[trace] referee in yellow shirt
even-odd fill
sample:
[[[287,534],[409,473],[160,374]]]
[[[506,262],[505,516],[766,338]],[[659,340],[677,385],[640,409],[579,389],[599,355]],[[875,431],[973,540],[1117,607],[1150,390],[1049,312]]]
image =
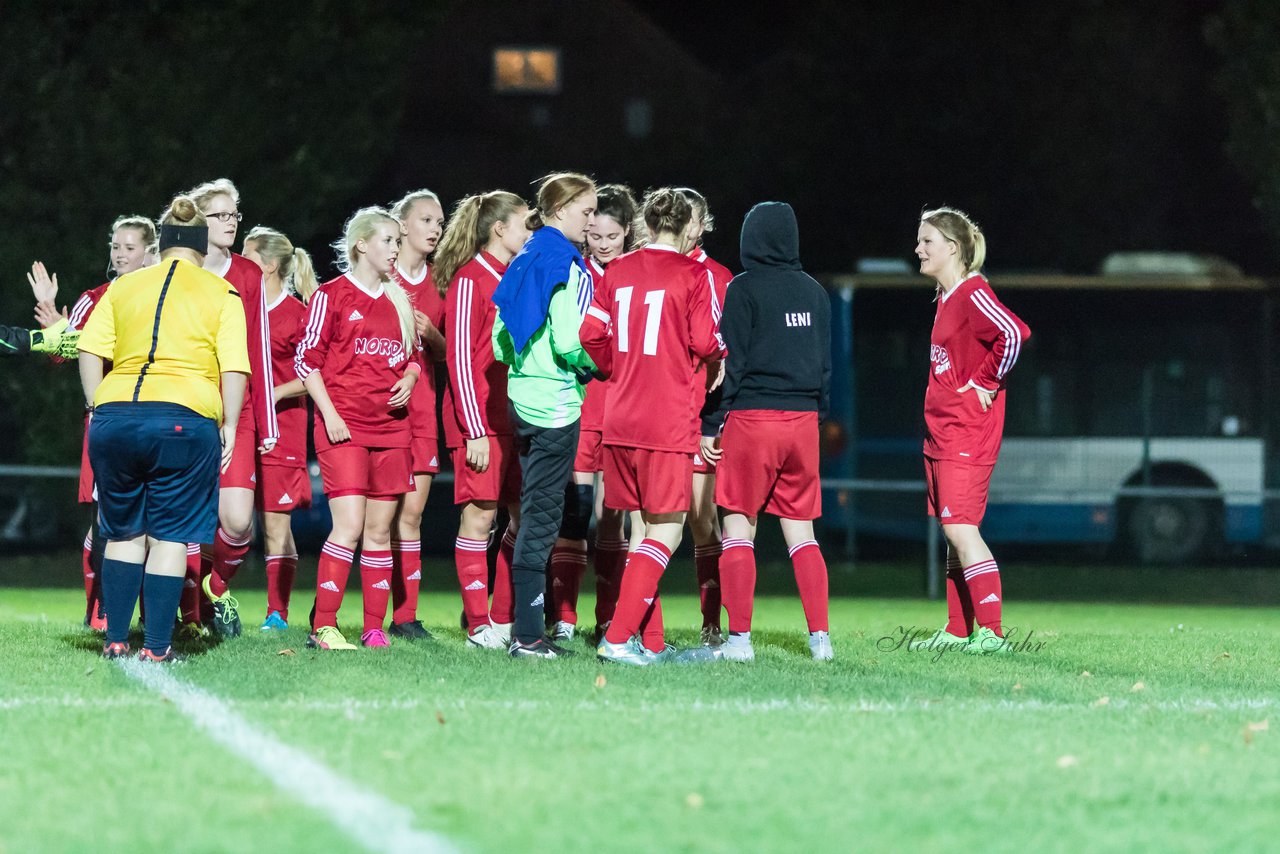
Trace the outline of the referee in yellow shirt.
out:
[[[82,386],[92,413],[89,430],[89,454],[98,489],[100,530],[106,544],[101,574],[103,602],[108,621],[103,656],[115,659],[129,654],[128,631],[141,590],[147,615],[141,660],[173,661],[172,631],[186,572],[187,543],[212,543],[217,524],[219,470],[229,462],[250,367],[247,353],[245,314],[239,294],[222,278],[202,269],[209,234],[205,218],[190,198],[176,197],[160,220],[160,263],[119,277],[109,286],[78,341]],[[104,359],[114,363],[104,380]]]

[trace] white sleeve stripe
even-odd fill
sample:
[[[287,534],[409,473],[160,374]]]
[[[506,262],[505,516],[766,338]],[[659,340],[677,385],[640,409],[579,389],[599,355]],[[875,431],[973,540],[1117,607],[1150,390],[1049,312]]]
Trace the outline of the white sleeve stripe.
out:
[[[997,371],[997,378],[1003,378],[1016,362],[1020,352],[1021,336],[1018,326],[990,297],[980,290],[975,290],[971,297],[974,303],[992,323],[1002,330],[1006,339],[1006,348]]]
[[[722,309],[719,303],[715,288],[714,275],[708,268],[707,272],[711,293],[711,312],[713,320],[718,326],[720,322],[722,314]]]
[[[469,435],[477,437],[485,435],[482,416],[474,381],[474,367],[472,358],[471,323],[474,282],[466,277],[459,279],[456,295],[458,321],[455,333],[455,356],[457,363],[458,387],[458,401],[461,405],[462,415]]]
[[[316,369],[306,362],[305,355],[307,350],[312,348],[318,343],[327,311],[327,302],[328,294],[322,290],[317,290],[311,300],[305,333],[298,346],[295,357],[295,369],[299,378],[304,380]]]
[[[611,319],[610,315],[594,305],[590,305],[587,310],[587,315],[595,318],[606,324],[610,323]]]
[[[264,283],[260,283],[259,292],[260,329],[263,366],[261,383],[266,395],[265,408],[267,415],[266,435],[258,437],[264,439],[278,439],[280,434],[273,392],[274,388],[269,317],[266,300]]]
[[[95,303],[87,292],[78,299],[73,308],[69,321],[68,330],[78,330]]]

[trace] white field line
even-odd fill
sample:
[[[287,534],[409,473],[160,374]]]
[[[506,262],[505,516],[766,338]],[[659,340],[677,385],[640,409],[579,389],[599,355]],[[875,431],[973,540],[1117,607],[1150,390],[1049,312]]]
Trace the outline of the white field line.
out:
[[[285,793],[323,815],[360,846],[372,852],[423,852],[427,854],[451,854],[459,849],[443,835],[414,829],[412,811],[346,780],[315,759],[256,728],[221,699],[173,677],[165,667],[127,660],[121,662],[126,674],[154,692],[165,697],[214,740],[249,763]]]
[[[294,698],[242,701],[229,701],[209,697],[229,711],[234,707],[300,711],[337,712],[353,718],[361,713],[406,710],[465,711],[469,709],[517,712],[627,710],[642,712],[697,712],[731,715],[749,715],[786,712],[856,714],[890,714],[925,711],[1028,712],[1078,711],[1095,708],[1096,699],[1074,702],[1006,699],[949,701],[942,699],[891,701],[860,700],[830,703],[801,698],[748,699],[682,702],[623,701],[604,698],[566,703],[548,700],[455,699],[438,702],[414,699],[370,700],[349,699],[311,700]],[[1194,713],[1280,710],[1280,698],[1146,700],[1126,697],[1113,697],[1097,711],[1120,710]],[[0,712],[25,708],[109,708],[151,705],[145,696],[124,696],[92,700],[71,696],[0,698]]]

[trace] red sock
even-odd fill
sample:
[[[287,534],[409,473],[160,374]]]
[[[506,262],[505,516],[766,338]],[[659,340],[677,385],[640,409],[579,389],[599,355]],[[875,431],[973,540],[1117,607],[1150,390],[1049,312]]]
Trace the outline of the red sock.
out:
[[[828,572],[825,560],[816,541],[811,540],[800,543],[789,549],[799,593],[809,632],[829,631],[828,610]]]
[[[313,630],[323,626],[337,626],[336,615],[342,603],[351,567],[354,561],[354,553],[351,549],[326,541],[323,545],[318,564],[316,598]]]
[[[96,574],[93,569],[91,559],[93,543],[92,529],[87,534],[83,544],[82,569],[87,608],[95,605],[95,598],[93,593]]]
[[[992,559],[974,564],[963,569],[964,581],[968,588],[974,611],[974,617],[979,626],[991,629],[999,636],[1004,637],[1001,622],[1001,585],[997,563]]]
[[[363,550],[360,559],[364,618],[363,631],[382,630],[387,612],[391,589],[391,580],[393,572],[393,558],[390,550]]]
[[[394,542],[392,551],[394,568],[392,579],[393,622],[397,624],[416,621],[421,579],[421,544],[420,540]]]
[[[587,558],[585,542],[576,541],[571,545],[554,545],[550,558],[551,584],[554,591],[554,601],[556,605],[556,620],[577,625],[577,605],[582,577],[585,571]]]
[[[629,555],[622,577],[616,610],[605,638],[612,643],[624,643],[639,631],[647,613],[656,600],[658,583],[670,559],[671,553],[665,546],[656,540],[646,539]]]
[[[266,557],[267,599],[267,613],[278,612],[287,622],[290,597],[295,578],[298,560],[298,554],[289,555],[272,555]]]
[[[181,620],[184,624],[201,622],[201,603],[207,599],[200,588],[201,574],[201,549],[199,544],[187,544],[186,573],[183,590],[180,599]]]
[[[642,642],[645,648],[654,653],[661,653],[665,647],[664,622],[660,596],[655,591],[655,595],[650,603],[642,621],[641,630]]]
[[[969,588],[965,582],[961,565],[958,556],[949,556],[947,560],[946,579],[946,587],[948,614],[947,632],[958,637],[967,637],[973,633],[974,610]]]
[[[198,590],[202,591],[199,595],[200,603],[200,618],[202,623],[211,623],[214,618],[212,603],[203,592],[203,580],[211,576],[213,569],[212,547],[201,545],[200,550],[200,576]]]
[[[719,577],[719,564],[722,545],[718,542],[694,547],[696,571],[699,588],[703,627],[712,627],[719,629],[721,621],[721,607],[722,601]]]
[[[725,538],[722,542],[722,551],[719,562],[721,590],[725,609],[727,613],[729,631],[739,633],[750,632],[751,626],[756,578],[756,565],[753,542],[747,539]]]
[[[489,621],[489,591],[486,583],[487,573],[487,541],[458,537],[455,541],[455,563],[465,612],[469,629],[474,630]]]
[[[210,583],[210,589],[216,596],[220,596],[226,592],[229,584],[236,574],[249,550],[252,537],[246,537],[242,540],[237,540],[228,536],[220,526],[213,543],[213,573]]]
[[[511,567],[513,558],[516,535],[508,525],[501,542],[496,565],[489,615],[492,622],[506,624],[514,622],[514,603]]]
[[[624,540],[608,541],[597,540],[595,549],[596,596],[595,611],[596,625],[601,626],[613,619],[617,599],[620,579],[627,552],[627,544]]]

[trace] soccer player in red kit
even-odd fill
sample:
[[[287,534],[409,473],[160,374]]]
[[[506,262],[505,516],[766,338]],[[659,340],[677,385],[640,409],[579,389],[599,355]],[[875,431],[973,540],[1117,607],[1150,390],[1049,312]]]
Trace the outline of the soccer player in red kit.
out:
[[[280,437],[272,453],[258,455],[256,473],[256,506],[262,514],[266,558],[267,614],[261,630],[282,630],[288,627],[288,608],[299,558],[291,529],[291,512],[311,506],[311,487],[307,464],[307,416],[306,391],[295,370],[296,349],[302,338],[307,303],[318,285],[309,253],[293,244],[281,232],[259,226],[251,230],[244,239],[244,255],[263,269],[263,285],[270,321],[273,375],[277,384],[273,391]]]
[[[518,527],[521,478],[508,412],[507,367],[495,359],[491,337],[496,309],[492,298],[505,270],[530,234],[525,222],[529,211],[524,199],[506,191],[493,191],[463,199],[457,204],[437,248],[432,277],[445,302],[445,333],[448,379],[442,419],[455,473],[454,502],[462,507],[455,558],[470,646],[507,650],[514,620],[511,567]],[[488,542],[499,504],[507,506],[511,520],[502,538],[490,604],[487,563]]]
[[[702,420],[702,455],[719,466],[714,498],[725,514],[720,576],[730,634],[720,651],[725,659],[743,661],[755,659],[750,634],[756,576],[754,541],[760,512],[777,515],[792,561],[809,632],[810,653],[816,661],[834,658],[829,636],[827,567],[814,536],[813,520],[822,515],[819,476],[819,422],[828,408],[831,365],[830,312],[827,292],[800,267],[798,225],[790,205],[767,201],[753,207],[744,220],[740,244],[744,273],[735,278],[728,294],[720,327],[728,352],[721,398],[716,411]]]
[[[701,641],[705,646],[718,647],[723,641],[721,626],[721,610],[722,602],[719,573],[719,564],[722,547],[720,525],[715,500],[716,465],[699,452],[694,457],[692,502],[688,521],[693,542],[702,617]],[[694,246],[687,254],[707,268],[717,299],[714,309],[714,318],[718,324],[732,274],[727,268],[710,257],[702,246],[703,235],[714,230],[714,220],[705,197],[695,189],[683,187],[678,189],[693,205],[694,215],[689,226],[689,236]],[[694,398],[695,430],[701,432],[701,417],[706,407],[715,408],[719,403],[719,393],[709,394],[707,389],[719,380],[722,365],[718,364],[697,372],[691,390]]]
[[[356,212],[347,223],[343,239],[334,245],[345,274],[321,286],[310,300],[303,338],[297,349],[296,369],[316,407],[314,439],[334,525],[320,555],[315,608],[309,645],[323,649],[354,649],[336,625],[356,546],[360,545],[364,619],[361,643],[368,648],[389,646],[383,627],[392,586],[391,526],[401,496],[413,489],[410,422],[407,405],[423,367],[413,356],[418,343],[410,299],[392,275],[401,237],[401,223],[382,208],[366,208]]]
[[[262,282],[262,270],[255,263],[232,251],[242,216],[238,209],[240,200],[237,188],[225,178],[201,184],[185,194],[195,201],[209,223],[209,241],[204,268],[224,278],[241,296],[246,316],[249,356],[252,369],[242,409],[232,461],[222,474],[219,501],[219,528],[212,545],[210,573],[200,568],[204,593],[213,604],[214,628],[223,637],[237,637],[241,632],[238,604],[227,588],[248,553],[252,535],[258,451],[270,453],[278,440],[279,432],[274,403],[270,328]],[[195,566],[189,561],[189,574]]]
[[[550,567],[551,600],[554,609],[553,641],[572,639],[577,625],[577,601],[587,556],[587,536],[593,507],[597,517],[595,555],[596,590],[594,643],[598,643],[613,614],[621,571],[628,550],[624,534],[624,513],[603,505],[604,482],[595,488],[597,474],[603,471],[603,422],[609,384],[601,379],[587,383],[581,411],[579,439],[561,532],[552,552]],[[636,246],[638,206],[631,190],[622,184],[598,186],[595,218],[587,233],[587,266],[595,288],[601,287],[606,265]]]
[[[713,317],[714,294],[706,268],[684,254],[690,248],[686,230],[694,211],[686,198],[671,188],[650,191],[644,201],[644,219],[652,240],[645,247],[611,262],[582,327],[581,339],[589,354],[611,383],[604,423],[606,504],[618,510],[642,512],[643,540],[631,552],[622,579],[615,615],[596,651],[602,660],[641,666],[670,660],[673,651],[663,641],[658,582],[678,544],[691,499],[693,452],[697,445],[690,388],[697,365],[722,358],[723,350]]]
[[[986,508],[990,478],[999,453],[1005,413],[1004,385],[1031,330],[997,299],[985,277],[980,274],[986,252],[985,236],[969,217],[956,209],[940,208],[922,213],[915,247],[921,273],[936,281],[937,306],[930,344],[931,369],[925,397],[925,463],[928,515],[938,518],[947,541],[947,580],[948,624],[923,643],[962,645],[967,653],[1007,652],[1002,625],[1002,593],[998,567],[979,530]]]
[[[155,263],[157,259],[157,236],[154,221],[140,216],[121,216],[113,223],[110,233],[108,282],[84,292],[74,304],[69,317],[68,331],[82,330],[112,279]],[[101,613],[101,586],[98,574],[103,544],[94,535],[97,513],[83,543],[82,568],[86,598],[85,625],[95,630],[105,631],[106,623],[105,613]],[[79,504],[96,505],[96,491],[88,454],[88,418],[86,414],[78,492]],[[51,280],[43,264],[34,262],[29,277],[34,289]],[[55,363],[66,361],[60,356],[53,356]],[[103,367],[109,372],[111,363],[106,362]]]
[[[402,242],[393,275],[408,295],[414,309],[415,327],[423,346],[416,357],[422,361],[423,373],[409,401],[409,411],[412,440],[411,460],[414,477],[414,491],[406,494],[397,512],[393,526],[392,549],[394,566],[392,596],[393,615],[388,634],[412,640],[432,638],[417,615],[421,580],[421,524],[433,478],[439,471],[437,414],[436,363],[444,360],[444,300],[432,281],[430,259],[440,239],[445,221],[439,198],[430,190],[418,190],[407,194],[391,207],[391,214],[402,223]]]

